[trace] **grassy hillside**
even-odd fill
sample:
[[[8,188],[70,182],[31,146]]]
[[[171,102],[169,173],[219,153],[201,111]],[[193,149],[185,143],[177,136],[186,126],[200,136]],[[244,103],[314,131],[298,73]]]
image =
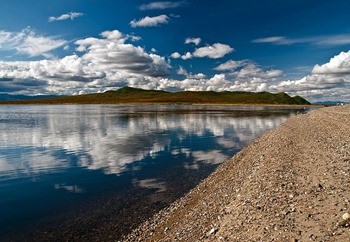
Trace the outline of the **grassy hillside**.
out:
[[[187,91],[172,93],[164,91],[146,90],[128,87],[124,87],[116,91],[107,91],[103,93],[59,97],[36,100],[18,101],[4,102],[2,103],[23,104],[65,104],[69,103],[84,104],[166,104],[281,104],[290,105],[311,104],[301,97],[298,96],[293,98],[285,93],[280,93],[274,94],[266,92],[255,93],[249,92],[233,92],[195,91],[197,92]]]
[[[298,102],[298,103],[302,105],[306,105],[310,104],[307,100],[300,96],[295,96],[292,98]]]

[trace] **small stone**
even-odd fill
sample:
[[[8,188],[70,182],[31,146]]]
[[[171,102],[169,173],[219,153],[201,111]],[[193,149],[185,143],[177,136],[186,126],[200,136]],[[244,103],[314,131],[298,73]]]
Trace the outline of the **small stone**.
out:
[[[317,239],[317,236],[313,234],[311,234],[310,237],[310,239],[315,240]]]
[[[339,223],[338,221],[338,226],[349,226],[350,224],[350,215],[349,213],[345,213],[342,215],[342,219]]]
[[[214,234],[219,230],[217,228],[213,228],[209,231],[208,235],[210,235]]]
[[[350,218],[350,214],[349,213],[345,213],[342,215],[342,219],[345,220],[349,220]]]

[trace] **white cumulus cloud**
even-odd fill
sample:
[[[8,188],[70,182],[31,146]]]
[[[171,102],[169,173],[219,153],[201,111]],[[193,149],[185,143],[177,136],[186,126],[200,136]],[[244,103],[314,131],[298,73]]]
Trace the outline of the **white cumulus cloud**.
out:
[[[315,65],[312,71],[313,74],[350,74],[350,51],[346,52],[342,52],[339,54],[330,59],[331,60],[327,63],[322,65]]]
[[[189,44],[192,43],[196,45],[199,45],[201,41],[201,38],[189,38],[191,37],[185,39],[185,44]]]
[[[69,12],[71,13],[66,13],[59,16],[58,17],[50,16],[48,19],[49,22],[59,21],[68,20],[68,19],[72,20],[79,17],[83,16],[85,14],[78,12]]]
[[[180,66],[175,72],[183,77],[177,80],[170,77],[169,72],[171,68],[169,60],[155,53],[155,49],[148,48],[152,51],[147,52],[145,48],[135,45],[134,41],[140,37],[124,34],[117,30],[103,32],[97,37],[90,37],[78,40],[69,45],[70,49],[75,48],[76,53],[57,59],[50,58],[34,61],[0,61],[0,92],[16,94],[77,94],[99,92],[118,88],[126,85],[146,89],[169,90],[214,91],[253,91],[286,92],[291,95],[300,95],[311,101],[328,100],[335,100],[350,101],[350,51],[337,54],[326,63],[315,65],[310,73],[302,78],[295,80],[288,80],[281,70],[263,67],[251,60],[229,60],[219,64],[213,69],[220,73],[212,75],[206,75],[207,73],[193,73]],[[68,46],[67,41],[56,38],[39,35],[29,28],[19,32],[0,31],[0,45],[2,50],[12,50],[20,54],[25,54],[29,56],[49,56],[51,51],[57,48]],[[201,47],[182,55],[176,51],[169,57],[186,59],[195,58],[207,58],[218,59],[235,50],[228,45],[217,43],[212,45]]]
[[[87,38],[75,41],[76,48],[82,55],[73,54],[60,59],[33,61],[0,62],[0,89],[4,92],[11,92],[29,94],[56,93],[67,94],[104,91],[113,88],[128,85],[136,86],[138,85],[143,86],[151,80],[156,80],[167,76],[170,67],[165,58],[153,53],[148,53],[141,47],[127,43],[130,37],[121,33],[118,30],[101,32],[101,38]],[[28,89],[29,85],[33,88]]]
[[[278,91],[285,91],[292,94],[304,96],[312,101],[320,101],[324,100],[337,101],[350,101],[350,51],[346,52],[342,52],[330,59],[327,63],[320,65],[315,65],[310,74],[300,79],[294,80],[286,80],[282,81],[276,85],[271,86],[271,89]]]
[[[181,56],[181,59],[185,60],[190,59],[194,56],[189,52],[186,52],[185,54]]]
[[[227,72],[225,75],[225,77],[233,81],[233,85],[230,86],[230,90],[240,91],[253,91],[257,92],[266,91],[271,91],[270,86],[276,84],[280,83],[283,73],[281,70],[276,70],[272,69],[270,70],[266,70],[250,60],[244,60],[236,61],[230,60],[214,68],[214,70]]]
[[[201,73],[193,74],[190,72],[189,72],[181,66],[180,66],[178,70],[177,69],[177,74],[179,75],[183,75],[187,77],[185,78],[192,79],[203,79],[207,77],[204,73]]]
[[[228,45],[219,43],[216,43],[212,45],[203,46],[205,47],[196,48],[194,52],[193,53],[189,52],[184,53],[186,54],[181,55],[177,52],[175,52],[170,56],[175,59],[176,59],[180,58],[184,60],[186,60],[191,59],[197,57],[197,58],[201,58],[208,57],[206,58],[216,59],[221,58],[230,53],[234,51],[234,49]],[[194,43],[197,45],[196,43],[200,43],[200,38],[198,38],[199,40],[195,39],[186,39],[185,43]]]
[[[248,60],[244,60],[238,61],[230,60],[226,62],[225,62],[214,68],[214,70],[221,71],[231,71],[241,67],[251,62]]]
[[[206,57],[214,59],[221,58],[230,53],[234,51],[234,49],[228,45],[219,43],[214,43],[216,44],[205,46],[206,47],[201,47],[197,49],[193,52],[193,56],[195,57],[199,57],[201,58]]]
[[[180,58],[182,56],[177,52],[175,52],[171,54],[171,58],[176,59]]]
[[[169,22],[169,18],[168,16],[163,14],[158,16],[152,17],[147,16],[139,20],[135,20],[135,19],[130,22],[131,27],[135,28],[138,27],[155,27],[159,26],[163,24],[167,24]]]

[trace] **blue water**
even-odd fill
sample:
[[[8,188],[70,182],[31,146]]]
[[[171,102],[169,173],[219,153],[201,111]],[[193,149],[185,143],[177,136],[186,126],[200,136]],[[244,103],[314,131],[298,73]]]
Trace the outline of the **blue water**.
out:
[[[0,106],[0,240],[49,240],[53,239],[68,240],[101,238],[101,234],[115,239],[160,209],[177,199],[207,176],[221,163],[232,156],[244,146],[265,132],[275,127],[292,115],[306,110],[281,108],[214,106],[166,106],[146,105],[142,106],[88,105],[34,106]]]

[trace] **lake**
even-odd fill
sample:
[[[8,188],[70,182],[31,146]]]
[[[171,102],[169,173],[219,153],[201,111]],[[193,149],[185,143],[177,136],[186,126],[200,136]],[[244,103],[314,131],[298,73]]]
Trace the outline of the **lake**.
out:
[[[0,106],[0,240],[113,240],[130,231],[130,229],[182,196],[215,170],[217,166],[232,156],[254,139],[285,121],[289,116],[308,111],[303,108],[269,107],[155,105],[130,105],[19,105],[17,106]]]

